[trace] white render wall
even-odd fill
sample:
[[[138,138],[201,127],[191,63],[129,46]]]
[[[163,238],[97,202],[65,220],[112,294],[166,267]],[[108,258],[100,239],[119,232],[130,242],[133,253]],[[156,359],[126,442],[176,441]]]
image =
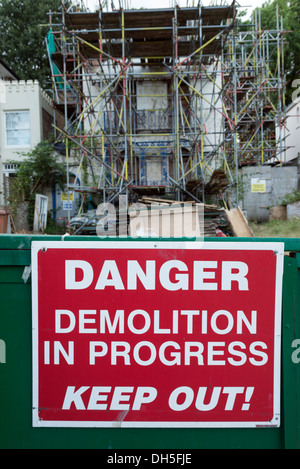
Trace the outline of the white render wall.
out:
[[[21,161],[23,157],[19,153],[27,152],[34,148],[43,138],[43,128],[42,109],[44,108],[49,115],[53,116],[53,112],[50,99],[44,91],[40,87],[38,82],[30,80],[26,81],[21,80],[5,81],[1,80],[0,111],[0,202],[0,206],[4,204],[3,183],[3,169],[5,164],[12,162],[17,163]],[[5,122],[5,111],[29,111],[30,115],[30,145],[26,146],[8,147],[6,143]]]
[[[153,149],[156,142],[161,143],[166,142],[166,149],[170,148],[167,142],[174,137],[158,135],[164,133],[173,133],[175,121],[171,118],[174,112],[174,104],[171,94],[175,91],[170,89],[172,74],[167,72],[165,67],[158,65],[149,67],[135,65],[133,75],[135,83],[134,88],[129,88],[128,93],[135,92],[135,110],[136,114],[135,118],[136,132],[133,143],[143,146],[143,157],[146,161],[146,167],[141,171],[141,159],[139,164],[140,170],[139,179],[144,183],[148,181],[160,183],[165,179],[170,169],[170,175],[174,176],[172,167],[164,165],[164,171],[159,162],[160,152]],[[213,65],[207,67],[207,78],[195,79],[191,74],[190,81],[195,92],[187,88],[188,94],[193,94],[191,102],[192,113],[184,116],[181,107],[179,111],[180,127],[180,144],[183,149],[189,148],[195,137],[187,134],[192,132],[199,133],[201,127],[204,133],[203,149],[205,156],[214,152],[223,139],[223,131],[222,102],[220,91],[222,87],[220,66]],[[84,93],[89,96],[89,101],[83,105],[89,108],[92,101],[94,114],[90,113],[89,118],[84,120],[85,132],[89,132],[97,118],[97,124],[93,130],[101,134],[100,128],[104,127],[106,133],[110,134],[109,119],[111,119],[112,134],[116,133],[116,126],[115,122],[122,121],[124,117],[120,111],[120,116],[116,115],[115,107],[109,97],[111,90],[96,99],[104,89],[108,86],[108,82],[112,80],[114,75],[110,75],[109,81],[104,81],[103,70],[109,78],[109,69],[105,63],[102,70],[94,70],[94,75],[83,81]],[[209,165],[212,172],[220,164],[216,157],[209,160]],[[211,173],[205,166],[203,170],[208,171],[208,178]],[[190,121],[191,129],[189,129],[186,119]],[[120,94],[118,102],[119,107],[122,98]],[[135,156],[139,158],[138,153],[135,149]],[[172,160],[170,151],[168,160]],[[185,106],[185,102],[182,98],[182,105]],[[118,140],[113,142],[118,146]],[[196,114],[196,121],[192,118]],[[109,108],[112,112],[108,112]]]
[[[300,98],[298,98],[287,108],[286,113],[286,121],[285,126],[282,130],[282,136],[283,142],[282,146],[287,149],[283,152],[282,159],[284,162],[288,162],[298,157],[298,155],[300,152]],[[276,132],[277,142],[279,138],[279,129],[277,126]]]

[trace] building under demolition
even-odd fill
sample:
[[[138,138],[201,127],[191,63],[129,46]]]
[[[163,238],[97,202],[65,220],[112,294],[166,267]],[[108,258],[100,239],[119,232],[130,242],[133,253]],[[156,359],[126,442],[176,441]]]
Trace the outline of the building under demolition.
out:
[[[164,197],[179,201],[190,200],[204,202],[210,194],[216,194],[226,203],[228,193],[234,206],[239,198],[239,169],[244,165],[263,165],[271,161],[280,164],[284,159],[284,142],[282,128],[285,95],[283,49],[285,36],[281,19],[277,10],[277,28],[269,32],[261,28],[259,11],[255,13],[250,24],[241,24],[238,19],[238,7],[235,1],[230,5],[222,1],[220,5],[203,6],[200,0],[197,7],[105,11],[101,6],[97,12],[75,12],[62,5],[59,23],[54,23],[50,12],[50,28],[47,43],[53,78],[53,94],[54,108],[64,116],[64,129],[55,124],[56,138],[65,142],[69,189],[86,194],[93,192],[101,195],[103,201],[111,201],[121,194],[130,194],[132,201],[144,196]]]

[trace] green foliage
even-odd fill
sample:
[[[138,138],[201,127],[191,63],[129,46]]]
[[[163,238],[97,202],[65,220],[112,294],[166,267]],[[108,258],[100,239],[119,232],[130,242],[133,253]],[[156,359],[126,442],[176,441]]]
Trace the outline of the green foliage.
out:
[[[299,79],[300,73],[300,31],[299,27],[300,19],[300,0],[291,0],[289,9],[288,18],[288,25],[292,32],[288,35],[289,51],[291,55],[290,60],[290,66],[289,75],[290,83],[292,83],[294,79]]]
[[[64,225],[59,225],[53,220],[51,212],[53,211],[48,211],[47,222],[47,226],[45,232],[47,234],[54,235],[58,234],[62,234],[66,233],[66,226]]]
[[[300,238],[300,218],[294,218],[286,221],[280,220],[273,220],[266,223],[259,223],[251,222],[250,226],[254,234],[254,237],[263,238]]]
[[[287,105],[291,102],[293,90],[292,85],[294,79],[299,78],[300,70],[300,31],[299,27],[300,17],[300,0],[290,0],[289,2],[285,0],[268,0],[263,3],[261,10],[261,25],[262,29],[273,30],[277,28],[277,4],[279,9],[279,28],[281,28],[281,15],[283,18],[283,28],[286,32],[285,37],[284,55],[285,69],[287,76]],[[274,63],[269,65],[272,71],[276,71],[276,64]]]
[[[65,165],[59,161],[57,155],[54,153],[53,148],[48,141],[44,141],[31,150],[29,153],[23,154],[24,160],[19,167],[15,178],[10,188],[10,204],[13,210],[16,211],[18,204],[25,201],[29,201],[30,205],[34,204],[35,196],[36,193],[42,193],[47,188],[51,188],[57,184],[63,189],[66,178],[66,174]]]
[[[295,190],[294,191],[285,195],[281,203],[281,205],[285,205],[294,203],[300,201],[300,192],[299,192]]]
[[[48,26],[41,26],[48,24],[49,20],[47,13],[51,10],[56,12],[60,4],[60,0],[45,0],[41,1],[31,0],[0,0],[0,56],[20,78],[25,80],[32,79],[37,79],[42,87],[46,87],[46,83],[50,80],[51,74],[44,39],[48,30]]]

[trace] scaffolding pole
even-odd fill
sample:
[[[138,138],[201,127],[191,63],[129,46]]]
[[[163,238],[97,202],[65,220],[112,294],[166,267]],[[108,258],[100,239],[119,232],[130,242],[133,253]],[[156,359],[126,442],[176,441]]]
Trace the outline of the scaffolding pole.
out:
[[[244,164],[262,165],[282,160],[285,151],[282,130],[284,106],[284,69],[283,56],[284,30],[278,7],[276,28],[270,32],[262,28],[260,13],[255,12],[251,27],[238,22],[236,4],[205,7],[200,1],[197,7],[144,10],[121,9],[105,12],[102,5],[96,13],[66,11],[62,1],[61,23],[49,25],[57,50],[49,55],[52,73],[54,106],[57,114],[55,123],[62,114],[64,124],[54,126],[66,142],[67,192],[73,187],[70,183],[70,164],[75,168],[77,151],[77,164],[76,183],[79,179],[85,157],[94,170],[89,182],[105,200],[125,191],[135,195],[156,193],[174,195],[179,202],[195,189],[194,197],[204,199],[206,185],[215,169],[222,167],[235,187],[231,194],[232,204],[239,205],[239,173]],[[57,79],[63,80],[63,87],[59,86]],[[68,209],[68,227],[71,213]],[[78,189],[85,191],[86,185]]]

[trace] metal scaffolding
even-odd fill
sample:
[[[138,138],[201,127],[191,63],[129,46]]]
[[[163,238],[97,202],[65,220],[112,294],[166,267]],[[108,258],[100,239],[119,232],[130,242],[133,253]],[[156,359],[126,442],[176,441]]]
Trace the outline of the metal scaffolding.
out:
[[[277,4],[277,28],[273,30],[264,30],[261,25],[261,11],[255,9],[252,20],[252,24],[244,31],[238,26],[228,40],[228,47],[223,51],[224,75],[224,84],[226,88],[224,95],[224,102],[236,130],[235,145],[226,145],[226,155],[227,161],[237,160],[239,166],[249,164],[255,165],[259,164],[284,163],[285,153],[282,130],[282,124],[284,119],[285,95],[284,45],[285,33]],[[227,67],[228,61],[232,65],[231,70]],[[228,120],[227,127],[230,128]]]
[[[238,204],[239,169],[244,165],[281,164],[284,160],[284,142],[282,128],[285,99],[285,85],[283,51],[285,34],[278,9],[277,14],[277,29],[270,31],[262,30],[260,13],[255,11],[250,25],[240,24],[237,16],[238,6],[235,1],[230,5],[221,2],[221,6],[203,6],[200,0],[197,7],[144,10],[125,10],[104,11],[101,5],[96,13],[68,11],[63,2],[59,23],[53,24],[51,15],[47,44],[53,79],[53,100],[58,116],[55,125],[56,137],[65,141],[67,168],[71,165],[76,174],[75,183],[68,178],[67,185],[69,189],[101,194],[103,201],[111,200],[122,193],[134,195],[147,194],[171,195],[178,200],[204,200],[206,186],[215,170],[222,168],[227,176],[233,204]]]

